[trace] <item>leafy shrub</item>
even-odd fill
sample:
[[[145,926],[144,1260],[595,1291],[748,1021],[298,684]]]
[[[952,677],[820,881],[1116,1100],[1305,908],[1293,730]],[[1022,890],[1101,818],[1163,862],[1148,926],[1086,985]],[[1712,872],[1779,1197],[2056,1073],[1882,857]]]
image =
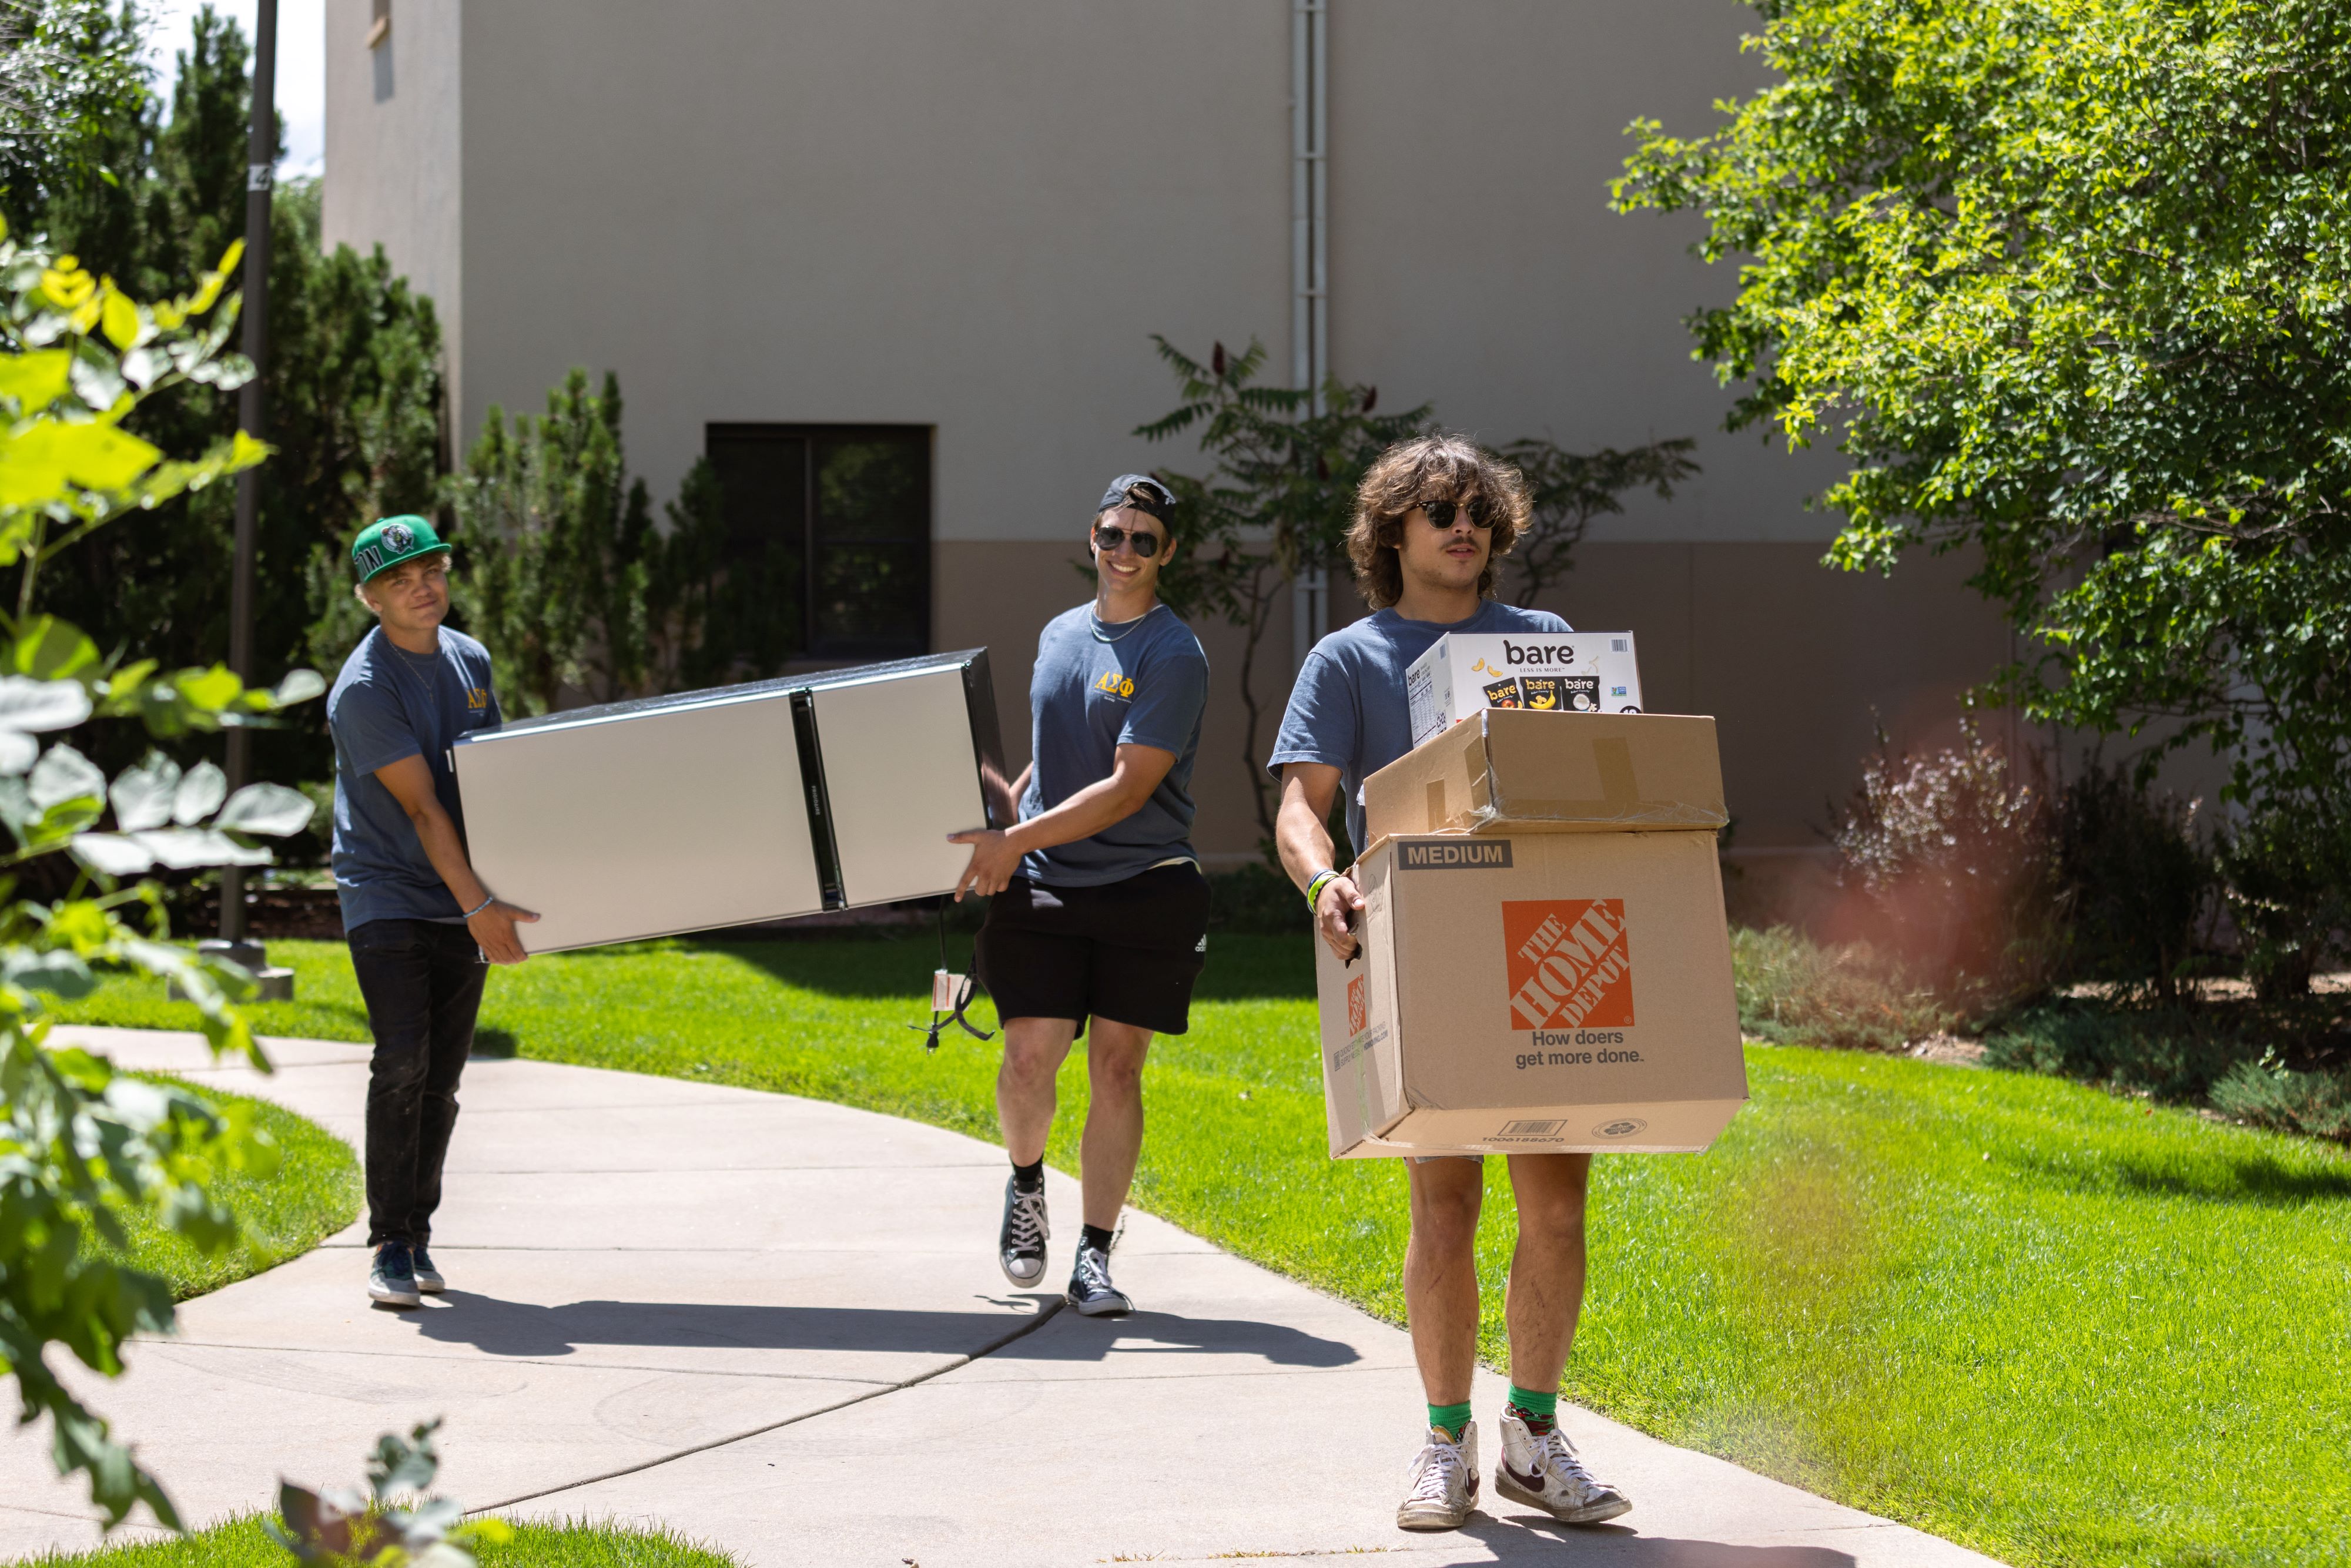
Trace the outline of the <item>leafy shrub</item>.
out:
[[[1257,860],[1235,869],[1207,874],[1211,894],[1209,925],[1210,931],[1274,935],[1303,933],[1311,928],[1310,913],[1301,894],[1287,876]]]
[[[2272,1129],[2342,1141],[2351,1141],[2351,1073],[2293,1071],[2278,1061],[2274,1054],[2266,1052],[2260,1062],[2240,1061],[2211,1086],[2210,1098],[2214,1108],[2239,1120]]]
[[[2028,1009],[1986,1034],[1985,1065],[2059,1076],[2172,1102],[2201,1103],[2214,1083],[2249,1053],[2243,1034],[2216,1009],[2177,1008],[2118,1008],[2095,1000],[2067,1000]]]
[[[2346,927],[2351,927],[2351,800],[2313,802],[2306,811],[2258,814],[2241,826],[2224,843],[2219,857],[2231,914],[2240,932],[2245,973],[2262,999],[2278,1000],[2306,995],[2322,961],[2344,952]]]
[[[146,400],[184,386],[235,388],[251,368],[223,350],[236,323],[235,297],[224,293],[242,255],[235,244],[191,294],[141,303],[68,257],[8,239],[0,224],[0,564],[16,572],[16,617],[0,623],[0,1371],[14,1385],[20,1424],[48,1416],[56,1467],[89,1476],[93,1504],[114,1524],[142,1500],[164,1524],[177,1524],[168,1496],[44,1357],[54,1343],[101,1376],[120,1374],[121,1344],[134,1333],[168,1332],[173,1311],[164,1281],[115,1262],[129,1243],[123,1215],[143,1213],[200,1251],[217,1251],[236,1237],[236,1219],[208,1190],[223,1174],[266,1175],[274,1153],[244,1116],[218,1114],[190,1092],[119,1076],[102,1057],[47,1046],[49,998],[87,996],[107,967],[172,978],[197,1005],[210,1047],[267,1065],[232,1001],[252,992],[252,977],[234,965],[160,943],[160,895],[152,883],[120,884],[154,869],[268,863],[254,835],[283,837],[306,826],[312,806],[295,791],[262,782],[234,791],[210,761],[185,769],[158,751],[112,778],[71,744],[38,738],[98,719],[141,722],[149,746],[260,721],[326,689],[314,671],[293,671],[275,691],[252,689],[225,667],[168,669],[120,650],[104,655],[91,637],[39,609],[43,567],[110,522],[214,485],[262,461],[270,450],[242,433],[182,460],[122,427]],[[24,872],[70,858],[75,870],[56,898],[27,897]]]
[[[2062,789],[2050,820],[2057,904],[2065,930],[2064,971],[2069,977],[2149,989],[2167,1001],[2177,1000],[2195,964],[2199,936],[2213,906],[2218,876],[2211,852],[2199,838],[2198,803],[2147,789],[2121,766],[2094,766]]]
[[[1883,738],[1831,836],[1841,859],[1840,883],[1863,900],[1870,931],[1903,970],[1949,997],[1988,986],[2000,993],[2033,989],[2045,982],[2055,948],[2048,802],[1999,747],[1984,740],[1970,724],[1959,745],[1924,757],[1895,752]]]
[[[1768,930],[1735,929],[1732,934],[1735,986],[1742,1032],[1754,1039],[1847,1049],[1894,1051],[1951,1028],[1956,1019],[1928,989],[1907,979],[1900,968],[1864,944],[1822,946],[1792,928],[1778,925]]]

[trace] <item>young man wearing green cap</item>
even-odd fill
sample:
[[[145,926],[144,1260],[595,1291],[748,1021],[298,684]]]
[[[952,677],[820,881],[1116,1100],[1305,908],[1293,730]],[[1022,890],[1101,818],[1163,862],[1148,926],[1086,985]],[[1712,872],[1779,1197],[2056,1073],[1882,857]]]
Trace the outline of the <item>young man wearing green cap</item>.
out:
[[[449,609],[448,549],[426,518],[402,515],[364,528],[351,549],[359,598],[379,620],[347,659],[327,702],[337,761],[332,861],[344,925],[375,1042],[366,1108],[365,1157],[371,1267],[367,1291],[378,1302],[412,1307],[445,1285],[427,1250],[432,1216],[440,1200],[443,1166],[458,1108],[455,1092],[471,1044],[487,962],[520,963],[527,955],[514,927],[538,916],[497,901],[473,874],[465,849],[450,750],[460,736],[500,724],[488,653],[478,642],[442,625]]]

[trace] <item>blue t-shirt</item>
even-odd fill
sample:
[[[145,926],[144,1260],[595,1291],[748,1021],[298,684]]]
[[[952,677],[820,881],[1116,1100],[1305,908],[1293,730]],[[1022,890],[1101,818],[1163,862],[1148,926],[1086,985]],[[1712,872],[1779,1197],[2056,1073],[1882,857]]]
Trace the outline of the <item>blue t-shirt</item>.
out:
[[[1293,686],[1268,768],[1277,776],[1287,762],[1310,762],[1341,768],[1349,836],[1357,853],[1366,847],[1362,789],[1363,780],[1411,749],[1412,737],[1405,677],[1409,665],[1447,633],[1564,632],[1573,629],[1556,614],[1488,601],[1467,621],[1447,624],[1406,620],[1387,607],[1324,637],[1311,652]]]
[[[438,632],[439,652],[424,656],[400,649],[379,627],[370,630],[347,660],[328,698],[328,714],[336,756],[332,862],[346,932],[384,917],[456,922],[464,914],[427,857],[409,815],[374,771],[408,757],[423,755],[432,774],[436,796],[463,834],[463,819],[450,751],[460,736],[500,725],[487,651],[475,640],[445,627]]]
[[[1188,789],[1199,744],[1208,675],[1206,655],[1191,629],[1163,604],[1133,622],[1103,626],[1088,603],[1050,621],[1040,635],[1031,685],[1033,773],[1019,809],[1023,821],[1053,809],[1080,790],[1112,776],[1119,744],[1144,745],[1176,754],[1176,761],[1141,809],[1092,836],[1025,855],[1019,874],[1049,885],[1093,886],[1127,879],[1165,861],[1197,859],[1188,837],[1196,809]]]

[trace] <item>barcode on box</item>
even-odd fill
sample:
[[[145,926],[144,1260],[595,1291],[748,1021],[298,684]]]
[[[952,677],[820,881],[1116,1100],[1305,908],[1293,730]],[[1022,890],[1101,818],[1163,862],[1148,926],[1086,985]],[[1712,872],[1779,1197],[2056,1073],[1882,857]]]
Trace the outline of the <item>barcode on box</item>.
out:
[[[1555,1135],[1564,1124],[1561,1120],[1521,1120],[1508,1123],[1500,1131],[1500,1137],[1546,1137]]]
[[[1630,647],[1629,639],[1611,639],[1611,653],[1628,653]]]

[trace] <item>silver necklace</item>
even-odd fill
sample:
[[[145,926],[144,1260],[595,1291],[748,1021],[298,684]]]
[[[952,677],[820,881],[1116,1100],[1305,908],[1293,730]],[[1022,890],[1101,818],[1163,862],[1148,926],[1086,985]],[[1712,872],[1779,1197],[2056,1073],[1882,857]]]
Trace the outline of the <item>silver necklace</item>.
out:
[[[1162,605],[1155,604],[1145,614],[1125,624],[1126,629],[1114,637],[1105,635],[1102,630],[1103,623],[1092,607],[1089,607],[1091,631],[1096,641],[1107,644],[1114,644],[1123,641],[1129,636]]]

